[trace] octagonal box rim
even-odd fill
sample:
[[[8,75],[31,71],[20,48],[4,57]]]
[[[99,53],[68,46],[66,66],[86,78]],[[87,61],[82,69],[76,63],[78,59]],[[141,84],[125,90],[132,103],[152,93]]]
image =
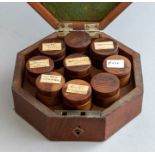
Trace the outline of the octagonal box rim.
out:
[[[76,111],[76,113],[72,111],[67,111],[69,115],[65,116],[61,115],[63,113],[59,113],[63,110],[59,111],[53,111],[44,105],[42,103],[32,96],[22,88],[20,87],[22,82],[20,78],[15,75],[21,76],[23,74],[22,71],[25,63],[21,60],[24,60],[25,53],[23,52],[29,50],[29,52],[37,48],[38,44],[43,40],[41,40],[36,43],[18,53],[17,56],[14,78],[13,82],[12,87],[13,94],[17,94],[21,97],[28,102],[35,108],[43,114],[48,119],[55,119],[53,118],[60,119],[70,119],[74,118],[85,119],[95,119],[102,120],[104,123],[104,132],[106,129],[105,125],[106,119],[107,116],[108,118],[110,114],[114,112],[119,108],[125,106],[131,99],[136,98],[140,96],[140,104],[142,103],[143,89],[143,84],[141,71],[140,60],[140,55],[136,52],[129,48],[124,45],[116,40],[118,44],[120,49],[125,51],[128,54],[132,56],[133,62],[133,71],[135,83],[135,87],[127,94],[117,101],[111,106],[102,112],[92,111],[85,111],[87,115],[81,116],[81,111]],[[116,132],[115,130],[113,133],[111,133],[107,136],[104,135],[101,139],[102,140],[106,139]],[[57,36],[57,32],[44,38],[48,38],[55,37],[56,34]],[[107,35],[102,32],[101,36],[111,37]],[[141,111],[141,106],[140,106],[137,114],[136,115]],[[16,69],[18,68],[16,67],[20,65],[21,68]],[[47,137],[48,137],[44,132],[43,134]],[[51,139],[56,139],[54,138],[48,138]],[[40,102],[42,104],[37,104]],[[125,124],[129,122],[128,120]],[[55,138],[58,140],[60,139]],[[99,137],[98,140],[100,139]],[[70,139],[73,140],[75,139]],[[81,139],[84,140],[86,139]]]

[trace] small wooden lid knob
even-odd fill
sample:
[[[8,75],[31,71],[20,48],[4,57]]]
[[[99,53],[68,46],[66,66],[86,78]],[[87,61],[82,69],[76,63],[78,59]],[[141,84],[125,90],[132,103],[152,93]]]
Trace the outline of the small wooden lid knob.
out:
[[[81,31],[74,31],[72,32],[71,32],[65,36],[64,40],[66,44],[68,47],[77,49],[84,48],[88,47],[91,42],[91,38],[88,33]]]
[[[32,77],[35,77],[39,75],[40,74],[49,72],[53,70],[54,68],[54,64],[53,60],[46,56],[35,56],[31,58],[27,61],[26,65],[26,69],[31,76],[32,74]]]
[[[118,78],[117,77],[117,76],[107,73],[99,73],[95,75],[91,80],[91,85],[94,92],[94,94],[96,94],[98,96],[109,97],[115,95],[118,91],[120,87],[120,82]]]
[[[57,92],[60,91],[63,86],[65,82],[65,78],[59,73],[55,72],[49,72],[51,73],[41,74],[41,75],[37,77],[36,81],[36,85],[37,89],[39,92],[40,93],[48,96],[52,95]]]
[[[67,103],[67,105],[74,106],[74,107],[82,105],[89,101],[91,98],[92,90],[90,84],[85,81],[77,79],[75,80],[68,81],[64,86],[63,85],[62,91],[64,103]]]
[[[65,74],[67,74],[74,77],[82,77],[87,75],[90,74],[91,68],[91,61],[89,57],[85,55],[81,54],[79,54],[75,53],[77,54],[72,54],[66,57],[64,60],[63,65],[64,63]]]
[[[104,60],[103,65],[103,70],[109,73],[116,75],[120,78],[130,75],[131,69],[131,63],[129,59],[121,55],[113,55],[108,57]]]
[[[96,57],[98,59],[103,59],[101,58],[106,57],[112,55],[117,54],[118,50],[118,46],[116,42],[117,41],[112,40],[114,39],[106,38],[100,38],[96,39],[92,42],[90,47],[91,49],[91,55]]]
[[[53,59],[56,60],[54,59],[58,59],[64,56],[65,54],[66,47],[64,41],[60,39],[56,38],[52,38],[50,39],[46,39],[41,42],[39,46],[39,51],[43,54],[47,56],[49,56]]]

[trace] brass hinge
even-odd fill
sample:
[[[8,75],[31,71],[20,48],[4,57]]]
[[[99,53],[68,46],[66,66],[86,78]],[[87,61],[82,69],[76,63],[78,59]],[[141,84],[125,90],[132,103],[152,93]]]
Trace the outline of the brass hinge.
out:
[[[97,23],[87,23],[89,24],[85,24],[84,27],[85,31],[88,33],[89,33],[90,36],[93,37],[99,34],[100,32],[99,28],[99,24]]]
[[[99,24],[97,23],[86,23],[88,24],[84,24],[84,30],[88,33],[90,33],[88,34],[92,37],[96,37],[95,36],[99,35],[100,31],[99,28]],[[73,24],[71,23],[61,23],[58,27],[58,36],[60,37],[64,37],[65,36],[70,32],[74,30],[73,28]]]
[[[63,37],[67,35],[70,31],[73,31],[73,24],[71,23],[61,23],[58,28],[58,30],[59,34],[58,32],[59,37]]]
[[[99,31],[99,24],[97,23],[88,23],[90,24],[85,24],[84,27],[85,31],[95,31],[93,32],[98,31]]]

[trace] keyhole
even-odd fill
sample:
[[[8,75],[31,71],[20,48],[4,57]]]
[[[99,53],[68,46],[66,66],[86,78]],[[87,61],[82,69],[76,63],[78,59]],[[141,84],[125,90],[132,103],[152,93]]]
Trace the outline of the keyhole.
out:
[[[84,130],[79,126],[74,129],[73,130],[74,135],[79,136],[83,133],[84,133]]]

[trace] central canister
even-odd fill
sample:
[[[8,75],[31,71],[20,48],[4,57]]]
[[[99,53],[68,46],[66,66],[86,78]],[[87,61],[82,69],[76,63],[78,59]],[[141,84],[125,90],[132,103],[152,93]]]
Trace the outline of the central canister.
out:
[[[81,79],[84,80],[89,81],[91,77],[91,61],[89,57],[85,55],[81,54],[72,54],[68,56],[64,59],[63,65],[64,63],[64,74],[67,80],[77,79]]]

